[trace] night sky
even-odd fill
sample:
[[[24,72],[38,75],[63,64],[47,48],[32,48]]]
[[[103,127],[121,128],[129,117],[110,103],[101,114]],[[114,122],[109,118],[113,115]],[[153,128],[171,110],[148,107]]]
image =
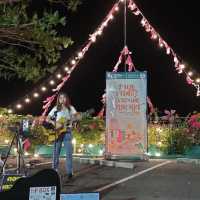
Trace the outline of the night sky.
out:
[[[188,85],[185,80],[185,76],[176,73],[172,57],[167,56],[164,50],[160,49],[156,42],[152,41],[149,36],[140,25],[139,18],[134,15],[128,10],[127,17],[127,44],[131,52],[134,63],[137,69],[142,71],[145,70],[148,72],[148,95],[151,99],[153,104],[161,110],[168,109],[175,109],[181,115],[185,115],[195,110],[200,111],[200,98],[196,97],[196,89]],[[70,79],[62,90],[68,93],[72,100],[72,102],[78,111],[84,111],[90,108],[95,108],[96,112],[100,110],[102,105],[100,100],[105,88],[105,73],[112,70],[117,61],[124,44],[123,33],[123,7],[121,6],[119,12],[114,19],[105,30],[103,34],[90,49],[72,74]],[[200,64],[200,27],[197,1],[190,1],[170,0],[166,1],[156,0],[152,1],[148,0],[138,0],[135,1],[145,16],[159,33],[174,50],[185,62],[190,69],[190,67],[198,72]],[[83,4],[79,8],[77,13],[67,13],[67,27],[61,31],[72,37],[74,41],[74,45],[64,51],[61,63],[68,59],[78,49],[87,41],[88,37],[97,27],[102,21],[115,2],[114,0],[83,0]],[[7,81],[1,80],[0,89],[1,93],[0,106],[7,106],[24,96],[33,88],[38,85],[16,80]],[[39,114],[42,112],[41,107],[41,103],[51,92],[24,108],[23,113]],[[62,14],[66,13],[61,9]],[[123,71],[123,65],[120,70]]]

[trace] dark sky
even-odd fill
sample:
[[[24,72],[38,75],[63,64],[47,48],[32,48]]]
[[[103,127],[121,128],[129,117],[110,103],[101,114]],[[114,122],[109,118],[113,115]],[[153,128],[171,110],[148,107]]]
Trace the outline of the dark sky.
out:
[[[154,105],[161,110],[166,109],[174,109],[183,116],[195,110],[200,110],[200,98],[196,97],[196,89],[188,85],[185,80],[185,76],[176,73],[172,57],[166,55],[164,50],[158,48],[157,43],[153,42],[141,26],[137,17],[133,15],[128,10],[127,19],[127,45],[132,53],[132,57],[135,65],[138,70],[147,70],[148,74],[148,94]],[[105,30],[103,34],[90,49],[71,76],[70,80],[66,84],[63,90],[69,93],[73,103],[77,110],[82,111],[93,107],[97,111],[102,107],[100,100],[105,88],[105,72],[112,70],[118,59],[119,54],[123,47],[123,9],[121,5],[119,14],[115,18]],[[187,63],[187,65],[198,72],[200,64],[200,30],[199,15],[197,1],[190,1],[170,0],[166,1],[156,0],[152,1],[148,0],[137,0],[136,2],[143,13],[160,34],[183,60]],[[67,16],[67,25],[65,30],[66,34],[71,36],[74,41],[74,45],[63,52],[63,56],[62,60],[67,60],[80,47],[84,44],[88,37],[102,21],[115,2],[114,0],[83,0],[83,4],[79,8],[78,12]],[[15,102],[26,94],[37,85],[27,84],[22,81],[2,81],[0,87],[1,94],[0,103],[1,106],[6,106],[11,103]],[[26,107],[25,111],[33,114],[37,114],[41,113],[41,103],[45,96]]]

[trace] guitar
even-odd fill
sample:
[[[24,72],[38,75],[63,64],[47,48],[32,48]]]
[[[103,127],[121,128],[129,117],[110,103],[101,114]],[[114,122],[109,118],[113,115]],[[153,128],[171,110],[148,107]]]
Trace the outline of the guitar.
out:
[[[67,120],[63,117],[64,118],[61,118],[57,121],[56,122],[50,119],[46,119],[48,120],[44,121],[43,126],[48,129],[53,130],[53,133],[48,136],[49,143],[50,142],[52,142],[58,139],[62,134],[67,133],[69,129],[71,129],[75,127],[77,123],[78,122],[85,117],[89,116],[95,112],[94,109],[90,109],[85,112],[78,112],[74,115],[73,116],[71,120]]]

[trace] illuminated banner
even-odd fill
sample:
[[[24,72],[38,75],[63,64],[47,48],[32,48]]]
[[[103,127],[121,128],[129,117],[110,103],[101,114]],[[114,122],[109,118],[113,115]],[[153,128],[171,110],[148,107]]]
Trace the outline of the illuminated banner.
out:
[[[147,82],[147,76],[146,72],[121,72],[123,73],[108,72],[106,75],[106,155],[120,155],[125,156],[144,155],[147,149],[147,123],[146,112]]]

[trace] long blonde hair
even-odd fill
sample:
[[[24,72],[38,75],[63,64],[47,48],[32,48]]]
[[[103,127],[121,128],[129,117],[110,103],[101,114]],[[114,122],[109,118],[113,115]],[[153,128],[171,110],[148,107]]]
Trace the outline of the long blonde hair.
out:
[[[65,105],[64,106],[69,109],[70,112],[70,110],[71,102],[69,96],[65,93],[62,92],[58,94],[57,99],[56,106],[58,111],[60,111],[62,109],[62,105],[59,101],[59,99],[61,95],[65,97],[66,99]]]

